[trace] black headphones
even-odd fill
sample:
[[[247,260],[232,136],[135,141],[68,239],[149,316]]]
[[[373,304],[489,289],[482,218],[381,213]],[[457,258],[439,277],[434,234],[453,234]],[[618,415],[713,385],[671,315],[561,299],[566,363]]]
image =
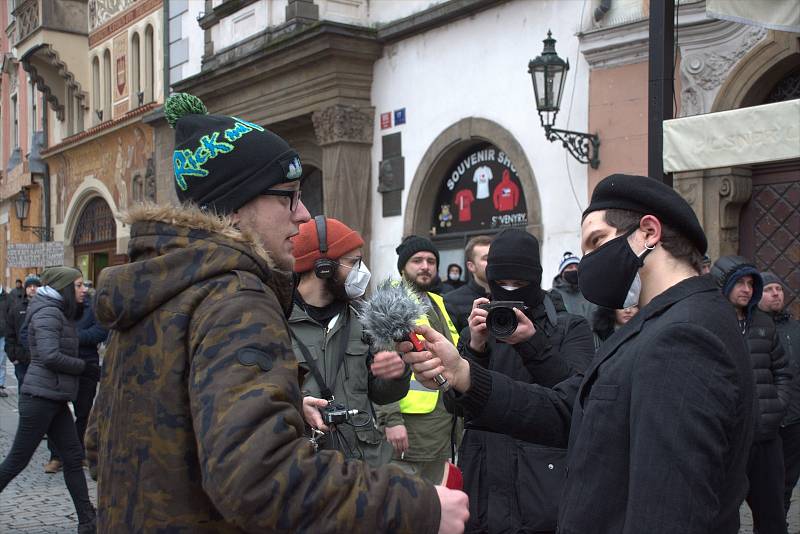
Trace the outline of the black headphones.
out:
[[[316,278],[325,279],[333,277],[338,263],[329,258],[320,258],[314,262],[314,271]],[[319,215],[314,218],[316,226],[319,244],[319,251],[324,255],[328,252],[327,233],[327,228],[325,216]]]

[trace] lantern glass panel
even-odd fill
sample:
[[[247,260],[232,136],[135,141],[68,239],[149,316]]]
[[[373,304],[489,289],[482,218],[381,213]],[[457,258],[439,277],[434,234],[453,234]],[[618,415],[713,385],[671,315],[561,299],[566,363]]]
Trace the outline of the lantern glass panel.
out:
[[[30,201],[26,194],[24,192],[20,192],[15,200],[15,209],[18,220],[25,220],[28,216],[30,205]]]
[[[561,95],[563,90],[565,70],[561,67],[550,68],[551,72],[552,72],[549,97],[550,106],[554,109],[560,108]]]
[[[534,72],[534,87],[537,101],[536,102],[537,109],[540,109],[546,106],[546,95],[545,74],[545,70],[537,68]]]

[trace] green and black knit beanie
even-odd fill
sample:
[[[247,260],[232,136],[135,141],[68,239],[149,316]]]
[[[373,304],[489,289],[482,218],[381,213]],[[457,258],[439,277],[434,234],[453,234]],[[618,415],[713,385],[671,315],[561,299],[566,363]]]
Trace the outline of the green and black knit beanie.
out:
[[[192,201],[204,209],[209,209],[221,214],[234,212],[261,192],[281,183],[299,180],[302,175],[302,166],[298,154],[282,138],[260,126],[240,118],[208,114],[204,104],[195,96],[184,93],[177,93],[170,96],[165,103],[164,110],[167,121],[175,130],[175,149],[173,155],[173,164],[177,195],[181,201]]]

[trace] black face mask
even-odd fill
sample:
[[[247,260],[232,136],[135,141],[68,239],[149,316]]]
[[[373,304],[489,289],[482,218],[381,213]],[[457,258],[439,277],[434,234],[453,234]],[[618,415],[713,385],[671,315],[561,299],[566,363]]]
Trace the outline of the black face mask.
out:
[[[638,303],[641,284],[638,275],[638,271],[643,265],[645,258],[653,248],[647,248],[639,257],[634,253],[629,244],[627,238],[639,227],[637,226],[604,244],[591,253],[584,255],[579,265],[578,276],[578,282],[579,288],[584,297],[591,302],[600,306],[615,309],[622,309]]]
[[[572,270],[570,271],[566,271],[562,273],[562,278],[569,284],[573,286],[578,286],[578,270]]]
[[[523,301],[529,308],[533,308],[539,305],[542,301],[544,297],[544,293],[541,288],[532,283],[526,287],[518,288],[514,290],[508,290],[504,289],[495,281],[489,280],[488,283],[492,301]]]

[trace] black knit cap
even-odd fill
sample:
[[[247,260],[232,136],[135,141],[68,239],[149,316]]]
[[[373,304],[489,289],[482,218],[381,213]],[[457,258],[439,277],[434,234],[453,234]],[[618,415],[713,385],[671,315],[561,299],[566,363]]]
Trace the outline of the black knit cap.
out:
[[[302,167],[298,155],[282,138],[258,125],[236,117],[209,115],[203,103],[195,96],[184,93],[177,93],[169,96],[163,108],[167,121],[175,130],[175,149],[173,153],[173,165],[177,195],[181,201],[191,201],[203,208],[221,213],[232,213],[265,190],[282,183],[298,180],[302,177]]]
[[[397,268],[401,274],[405,266],[409,259],[415,254],[422,251],[429,251],[435,255],[438,269],[440,261],[439,251],[429,239],[415,235],[411,235],[404,238],[401,243],[396,249],[398,256]]]
[[[494,238],[488,253],[486,272],[487,280],[493,281],[502,280],[523,280],[530,281],[532,286],[541,287],[542,271],[538,238],[524,231],[517,229],[504,229]]]
[[[707,251],[707,239],[694,211],[686,201],[672,188],[657,180],[642,176],[619,174],[613,174],[600,181],[594,189],[589,207],[584,211],[583,216],[595,211],[617,209],[633,211],[645,215],[653,215],[690,241],[702,255]]]

